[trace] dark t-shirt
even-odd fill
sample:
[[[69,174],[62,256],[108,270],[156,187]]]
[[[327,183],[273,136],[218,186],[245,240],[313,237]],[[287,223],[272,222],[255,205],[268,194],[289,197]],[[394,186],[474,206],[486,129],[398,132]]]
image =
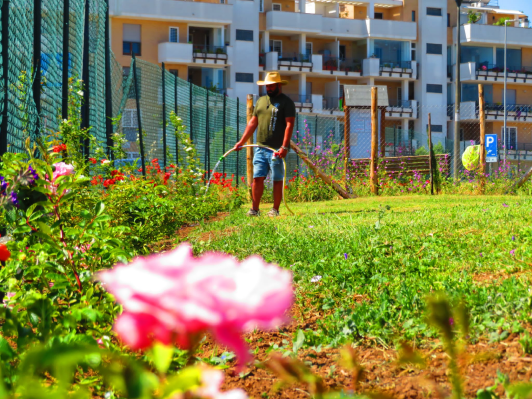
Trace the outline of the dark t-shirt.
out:
[[[258,118],[257,139],[257,143],[263,145],[268,146],[277,150],[282,147],[286,128],[286,117],[296,117],[295,103],[288,97],[282,93],[271,99],[268,95],[263,96],[257,101],[253,115]]]

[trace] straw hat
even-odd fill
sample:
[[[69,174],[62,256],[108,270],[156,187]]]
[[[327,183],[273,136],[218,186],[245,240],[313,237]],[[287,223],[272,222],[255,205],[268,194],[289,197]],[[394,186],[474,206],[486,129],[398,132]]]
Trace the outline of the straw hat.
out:
[[[259,81],[258,80],[257,85],[262,86],[267,85],[280,83],[283,85],[289,84],[287,83],[289,82],[285,80],[281,80],[280,74],[277,72],[268,72],[264,81]]]

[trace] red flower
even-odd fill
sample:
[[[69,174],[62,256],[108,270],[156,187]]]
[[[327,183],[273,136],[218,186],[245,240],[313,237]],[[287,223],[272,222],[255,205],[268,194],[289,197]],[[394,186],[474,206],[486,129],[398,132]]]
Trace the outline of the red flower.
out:
[[[6,261],[10,258],[11,254],[6,245],[4,244],[0,244],[0,261],[4,262]]]
[[[109,180],[105,180],[103,184],[105,188],[107,188],[112,185],[114,185],[116,181],[113,179],[107,179]]]
[[[67,146],[64,144],[60,144],[62,145],[57,145],[52,148],[52,151],[55,153],[59,153],[67,150]]]
[[[98,161],[94,158],[89,158],[89,160],[92,164],[96,164],[97,162]]]

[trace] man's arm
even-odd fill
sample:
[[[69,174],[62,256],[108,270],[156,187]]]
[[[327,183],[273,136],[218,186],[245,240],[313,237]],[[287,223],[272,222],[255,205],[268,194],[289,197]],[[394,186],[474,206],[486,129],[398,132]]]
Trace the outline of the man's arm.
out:
[[[283,147],[290,149],[290,143],[293,132],[295,117],[286,117],[285,119],[286,123],[286,127],[283,142]],[[288,155],[288,150],[281,148],[276,152],[276,156],[281,157],[279,158],[284,158]]]
[[[245,145],[250,137],[252,136],[256,129],[258,125],[258,118],[254,115],[250,120],[241,139],[237,142],[234,148],[237,152],[241,150],[243,145]]]

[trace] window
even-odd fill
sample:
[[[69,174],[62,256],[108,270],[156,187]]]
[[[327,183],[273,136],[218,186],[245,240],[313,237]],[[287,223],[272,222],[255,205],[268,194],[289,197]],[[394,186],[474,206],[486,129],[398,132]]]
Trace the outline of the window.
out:
[[[416,61],[416,43],[411,43],[411,59],[412,61]]]
[[[398,87],[397,90],[397,98],[398,104],[401,104],[402,98],[403,100],[402,91],[402,87]]]
[[[169,42],[174,43],[179,43],[179,28],[177,27],[170,27],[169,30]]]
[[[141,24],[123,24],[123,55],[134,55],[141,56]]]
[[[430,16],[442,16],[442,10],[441,8],[437,8],[427,7],[427,15]]]
[[[443,125],[435,125],[431,124],[431,132],[434,133],[443,133]],[[427,131],[428,129],[428,124],[427,126]]]
[[[236,29],[236,40],[243,41],[249,41],[253,42],[253,30],[246,30]]]
[[[273,3],[272,6],[272,10],[275,11],[281,11],[281,4],[277,3]]]
[[[306,55],[307,57],[311,57],[312,53],[313,53],[312,50],[313,49],[312,44],[311,42],[306,42]]]
[[[277,52],[279,55],[280,56],[282,52],[282,41],[280,40],[270,40],[270,50],[273,52]]]
[[[443,48],[441,44],[437,44],[427,43],[427,54],[429,54],[442,55]]]
[[[442,85],[434,84],[427,84],[427,93],[431,93],[442,94],[443,92],[443,87]]]
[[[259,3],[259,12],[264,12],[264,0],[260,0]]]
[[[517,148],[517,128],[515,127],[507,127],[507,133],[505,138],[506,148],[512,150],[518,149]],[[501,133],[504,141],[504,127],[505,126],[501,127]]]
[[[341,60],[345,60],[346,58],[346,45],[340,45],[339,48],[339,57]]]
[[[448,12],[447,17],[447,27],[451,27],[450,20],[450,15]]]
[[[253,77],[253,73],[236,73],[236,82],[249,83],[253,83],[254,81]]]
[[[170,69],[169,72],[176,77],[178,77],[178,70],[176,69]]]
[[[416,11],[412,11],[412,22],[416,22]]]
[[[374,19],[378,19],[382,20],[383,18],[383,13],[379,13],[375,12],[374,15]]]

